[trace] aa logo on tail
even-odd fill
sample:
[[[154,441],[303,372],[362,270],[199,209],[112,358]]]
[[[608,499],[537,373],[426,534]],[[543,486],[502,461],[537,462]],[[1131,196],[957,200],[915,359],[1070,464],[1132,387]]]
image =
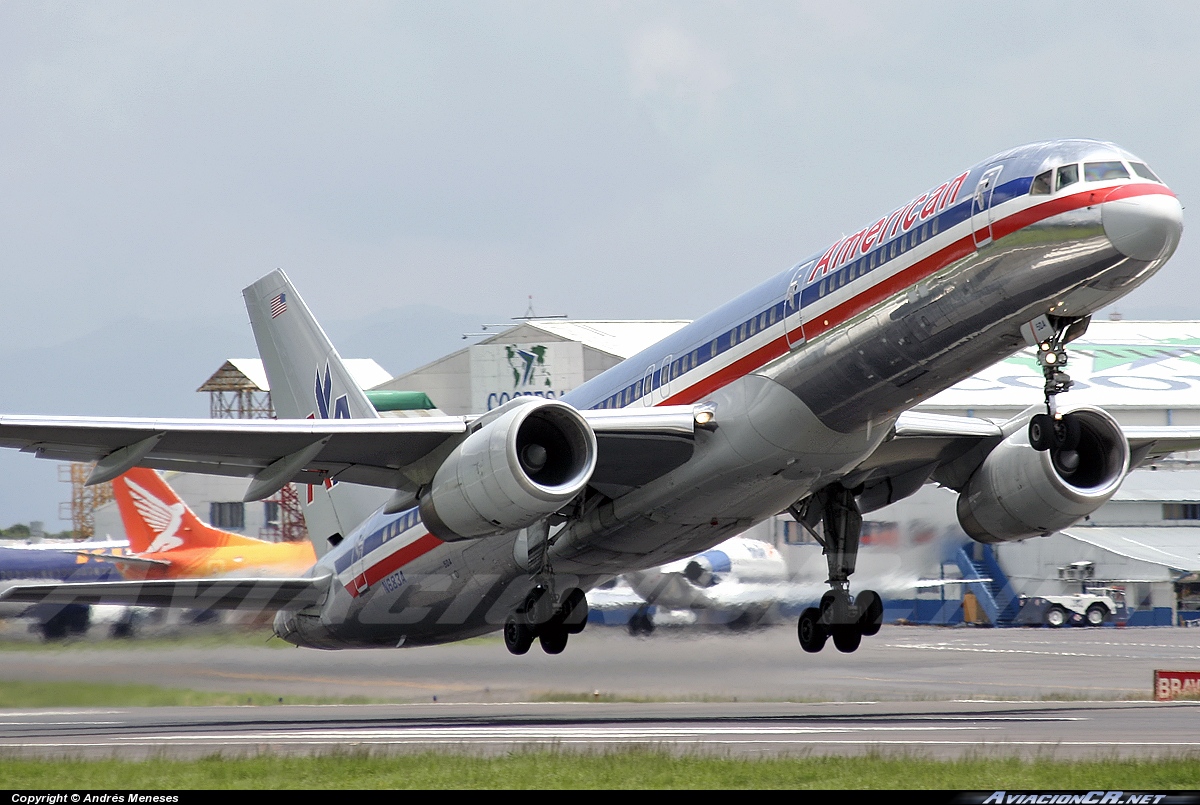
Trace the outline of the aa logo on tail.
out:
[[[318,411],[316,415],[310,415],[309,418],[316,416],[322,419],[330,419],[330,406],[332,394],[332,382],[329,364],[326,363],[323,379],[320,369],[316,370],[315,397]],[[344,394],[333,400],[333,419],[350,419],[348,396]],[[313,485],[309,484],[307,488],[306,503],[314,503]],[[327,478],[324,482],[325,488],[330,489],[338,482]]]
[[[327,362],[323,380],[320,370],[316,371],[315,396],[319,419],[330,419],[330,405],[332,393],[332,385],[330,368]],[[348,395],[343,394],[333,401],[333,419],[350,419],[348,400]]]

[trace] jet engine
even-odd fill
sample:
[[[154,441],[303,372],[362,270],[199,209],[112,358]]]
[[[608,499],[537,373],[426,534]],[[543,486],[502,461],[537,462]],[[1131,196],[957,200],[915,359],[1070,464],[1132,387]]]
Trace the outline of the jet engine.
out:
[[[595,469],[597,458],[596,437],[590,425],[576,409],[564,403],[537,397],[519,397],[473,423],[470,434],[440,465],[429,488],[421,497],[420,512],[423,522],[437,538],[448,541],[478,538],[528,527],[560,509],[583,490]]]
[[[1007,542],[1051,533],[1068,527],[1096,510],[1113,496],[1129,470],[1129,445],[1119,426],[1109,414],[1099,409],[1082,408],[1063,416],[1076,418],[1068,430],[1073,433],[1068,442],[1039,451],[1031,447],[1028,428],[1022,427],[1010,435],[989,453],[958,498],[957,511],[959,522],[969,536],[982,543]]]

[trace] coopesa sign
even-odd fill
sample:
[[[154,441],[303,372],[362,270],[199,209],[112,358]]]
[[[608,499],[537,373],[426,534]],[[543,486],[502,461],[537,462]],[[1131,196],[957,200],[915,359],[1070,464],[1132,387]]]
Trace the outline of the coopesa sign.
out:
[[[577,342],[552,342],[517,344],[482,344],[470,348],[470,369],[473,411],[490,411],[518,396],[534,396],[556,399],[584,382],[582,345]]]

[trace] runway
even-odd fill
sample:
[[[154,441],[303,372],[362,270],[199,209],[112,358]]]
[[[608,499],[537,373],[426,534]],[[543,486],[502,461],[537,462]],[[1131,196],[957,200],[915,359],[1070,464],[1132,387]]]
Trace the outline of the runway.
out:
[[[1156,703],[1149,700],[1154,669],[1200,670],[1200,629],[949,629],[889,626],[851,655],[830,650],[811,656],[800,650],[790,625],[739,633],[661,630],[649,638],[631,638],[621,630],[590,627],[556,657],[534,650],[524,657],[511,657],[497,638],[432,648],[343,652],[250,647],[149,648],[110,642],[0,652],[0,678],[134,682],[203,690],[270,693],[286,702],[276,707],[0,711],[0,751],[27,753],[137,757],[158,754],[192,756],[220,752],[459,749],[490,754],[530,746],[601,750],[633,744],[669,747],[675,751],[750,754],[858,753],[875,750],[915,752],[942,757],[984,752],[1068,756],[1157,756],[1200,753],[1196,703]],[[306,706],[285,704],[291,696],[366,697],[395,703]]]
[[[25,755],[142,758],[270,753],[463,751],[487,755],[535,748],[592,752],[647,745],[679,753],[760,756],[883,753],[943,757],[1011,755],[1054,758],[1175,756],[1200,752],[1200,740],[1194,731],[1197,703],[898,702],[896,703],[736,703],[456,704],[99,709],[0,712],[0,751]]]

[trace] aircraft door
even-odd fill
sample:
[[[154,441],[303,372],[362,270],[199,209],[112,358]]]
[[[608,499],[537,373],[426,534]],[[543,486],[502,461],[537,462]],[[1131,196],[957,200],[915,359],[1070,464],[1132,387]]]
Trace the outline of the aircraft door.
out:
[[[355,543],[352,549],[352,554],[351,569],[353,576],[351,583],[356,593],[361,593],[367,589],[368,585],[365,576],[365,565],[363,559],[363,552],[364,538],[359,538]]]
[[[784,323],[785,337],[790,349],[794,349],[803,344],[805,340],[801,304],[801,295],[808,273],[812,268],[816,260],[805,263],[794,272],[784,297]]]
[[[664,402],[669,395],[672,378],[672,367],[673,355],[667,355],[660,364],[659,373],[659,383],[655,400],[655,404]]]
[[[653,384],[655,369],[655,365],[651,364],[646,370],[641,388],[642,394],[640,402],[645,407],[649,407],[654,404],[653,395]]]
[[[975,244],[977,249],[988,244],[992,241],[992,218],[991,203],[994,190],[1003,166],[996,166],[989,169],[982,175],[975,191],[972,207],[972,230]]]

